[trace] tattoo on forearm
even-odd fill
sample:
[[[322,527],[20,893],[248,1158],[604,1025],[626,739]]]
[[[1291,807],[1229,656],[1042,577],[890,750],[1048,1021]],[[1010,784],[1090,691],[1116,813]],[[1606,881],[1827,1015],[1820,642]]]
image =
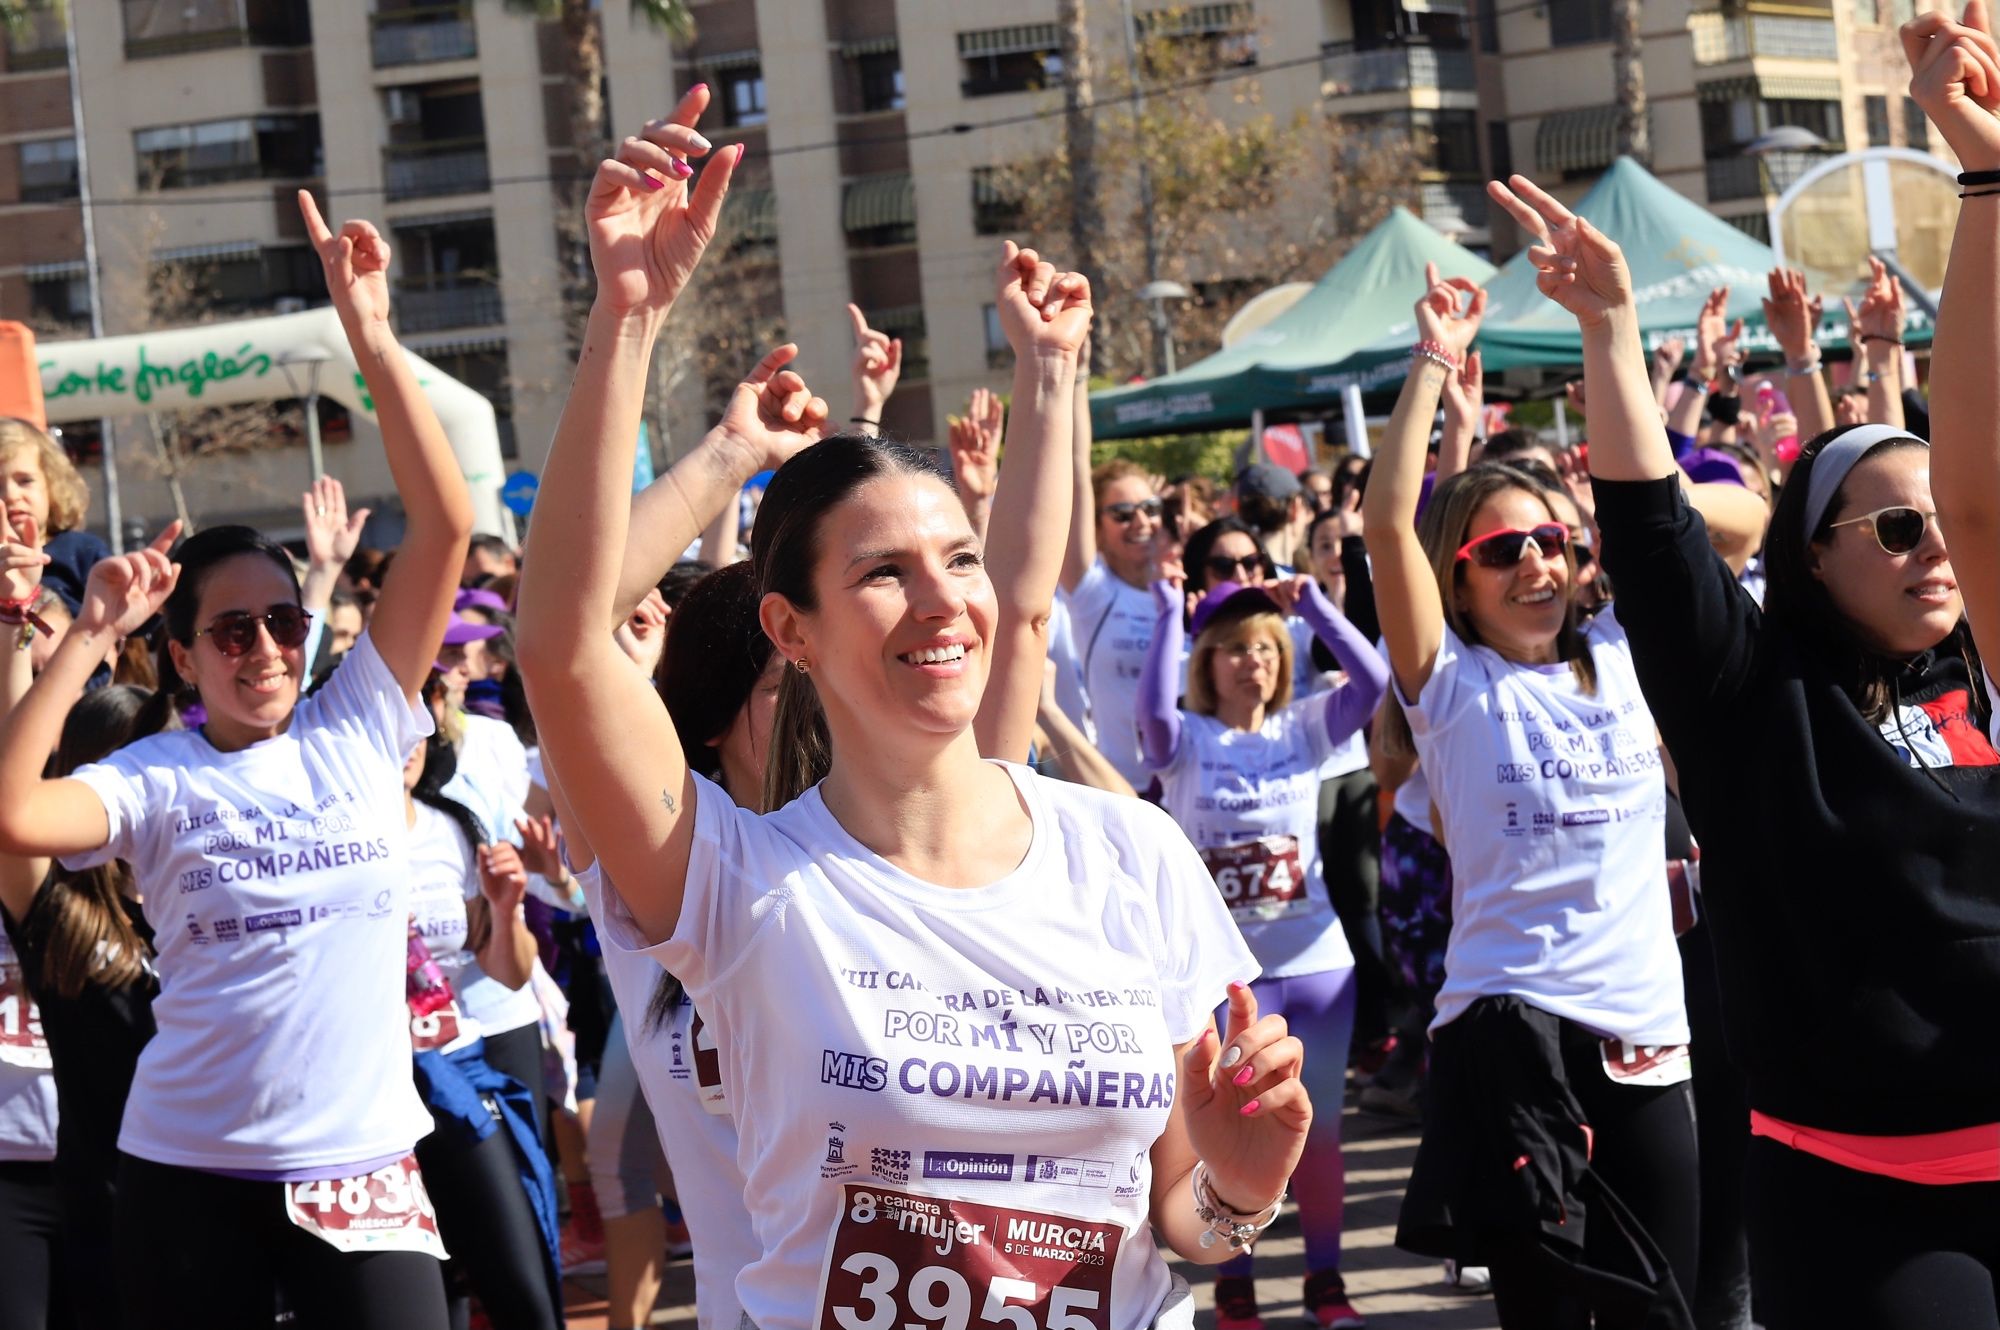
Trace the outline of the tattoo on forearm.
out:
[[[663,789],[661,798],[662,804],[670,814],[678,814],[678,802],[672,793]]]

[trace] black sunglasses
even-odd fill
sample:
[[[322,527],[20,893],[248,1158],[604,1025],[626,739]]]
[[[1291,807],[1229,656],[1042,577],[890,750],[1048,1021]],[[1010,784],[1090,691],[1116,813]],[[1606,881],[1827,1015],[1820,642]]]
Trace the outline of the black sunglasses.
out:
[[[301,647],[308,635],[313,615],[294,604],[277,604],[260,614],[243,611],[232,611],[218,616],[206,627],[196,632],[195,637],[208,636],[222,655],[231,658],[242,657],[256,644],[260,625],[268,629],[273,641],[278,647],[287,649]]]
[[[1260,556],[1253,554],[1243,556],[1211,555],[1205,559],[1205,567],[1208,573],[1217,578],[1229,578],[1239,572],[1253,576],[1261,572],[1263,566]]]
[[[1877,543],[1884,552],[1891,555],[1903,555],[1912,552],[1923,540],[1928,524],[1936,519],[1936,514],[1927,514],[1909,506],[1891,506],[1852,518],[1829,524],[1829,529],[1866,522],[1871,524]]]
[[[1130,525],[1138,514],[1143,514],[1152,519],[1159,519],[1163,510],[1163,502],[1156,497],[1136,502],[1119,502],[1106,505],[1102,511],[1120,525]]]

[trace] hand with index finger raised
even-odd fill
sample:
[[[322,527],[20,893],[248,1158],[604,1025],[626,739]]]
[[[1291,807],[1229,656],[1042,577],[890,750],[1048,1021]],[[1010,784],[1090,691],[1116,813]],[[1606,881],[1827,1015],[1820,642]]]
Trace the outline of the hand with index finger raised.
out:
[[[31,600],[36,594],[41,580],[42,570],[50,561],[50,557],[38,548],[0,511],[0,600],[19,602]]]

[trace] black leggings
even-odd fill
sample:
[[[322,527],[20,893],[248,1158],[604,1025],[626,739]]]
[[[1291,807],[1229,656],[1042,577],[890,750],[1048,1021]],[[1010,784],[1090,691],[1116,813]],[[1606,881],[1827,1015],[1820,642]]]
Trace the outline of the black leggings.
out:
[[[68,1314],[55,1304],[57,1281],[52,1277],[57,1263],[59,1208],[51,1163],[40,1161],[26,1162],[0,1161],[0,1330],[47,1330],[70,1325]]]
[[[437,1129],[419,1143],[416,1151],[444,1243],[452,1258],[446,1270],[456,1285],[460,1276],[480,1300],[496,1330],[554,1330],[563,1322],[546,1274],[541,1235],[521,1180],[510,1133],[500,1129],[478,1142],[469,1141],[455,1123],[440,1121]],[[449,1298],[455,1323],[460,1319],[464,1296],[453,1288]]]
[[[327,1330],[445,1330],[447,1320],[441,1264],[431,1255],[414,1252],[343,1253],[288,1220],[281,1183],[246,1181],[121,1155],[115,1228],[116,1270],[105,1274],[118,1282],[126,1330],[269,1330],[281,1297],[302,1330],[323,1326]]]
[[[1380,919],[1380,832],[1374,776],[1366,768],[1321,782],[1319,795],[1318,834],[1324,880],[1332,903],[1355,958],[1357,1009],[1353,1045],[1358,1048],[1373,1044],[1392,1031],[1394,1006],[1404,1000],[1385,959]]]
[[[1768,1330],[1993,1330],[2000,1326],[2000,1183],[1923,1185],[1857,1172],[1762,1138],[1750,1141],[1746,1206],[1757,1317]]]
[[[549,1131],[549,1102],[546,1093],[540,1023],[534,1023],[498,1034],[486,1034],[483,1039],[484,1059],[493,1069],[513,1078],[529,1089],[535,1115],[536,1137],[546,1145],[552,1140]]]
[[[1599,1040],[1574,1022],[1563,1021],[1562,1042],[1565,1074],[1595,1136],[1591,1165],[1606,1184],[1624,1202],[1664,1254],[1685,1298],[1697,1284],[1699,1235],[1699,1186],[1692,1090],[1688,1083],[1662,1087],[1616,1084],[1603,1071]],[[1491,1269],[1496,1309],[1503,1330],[1583,1330],[1593,1324],[1588,1310],[1498,1259]],[[1619,1237],[1611,1225],[1588,1226],[1584,1243],[1586,1260],[1596,1257]],[[1596,1323],[1601,1330],[1622,1330],[1621,1324],[1599,1313]]]
[[[1744,1160],[1749,1141],[1749,1096],[1744,1077],[1727,1055],[1713,949],[1707,920],[1701,921],[1679,939],[1694,1059],[1693,1091],[1696,1109],[1700,1183],[1699,1285],[1691,1290],[1683,1288],[1699,1330],[1748,1330],[1752,1327],[1749,1258],[1743,1213]]]

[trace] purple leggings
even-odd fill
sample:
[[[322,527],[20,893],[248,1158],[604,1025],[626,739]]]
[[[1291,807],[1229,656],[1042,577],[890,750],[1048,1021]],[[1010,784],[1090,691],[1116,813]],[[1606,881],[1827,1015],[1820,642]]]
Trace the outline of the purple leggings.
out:
[[[1309,1274],[1339,1269],[1344,1200],[1344,1170],[1340,1134],[1349,1046],[1356,1012],[1355,970],[1350,967],[1295,976],[1259,979],[1250,985],[1260,1013],[1284,1015],[1291,1034],[1300,1039],[1306,1051],[1302,1078],[1316,1111],[1300,1161],[1292,1179],[1291,1191],[1297,1203]],[[1250,1276],[1253,1258],[1247,1254],[1218,1266],[1220,1277]],[[1217,1012],[1217,1029],[1227,1031],[1227,1004]]]

